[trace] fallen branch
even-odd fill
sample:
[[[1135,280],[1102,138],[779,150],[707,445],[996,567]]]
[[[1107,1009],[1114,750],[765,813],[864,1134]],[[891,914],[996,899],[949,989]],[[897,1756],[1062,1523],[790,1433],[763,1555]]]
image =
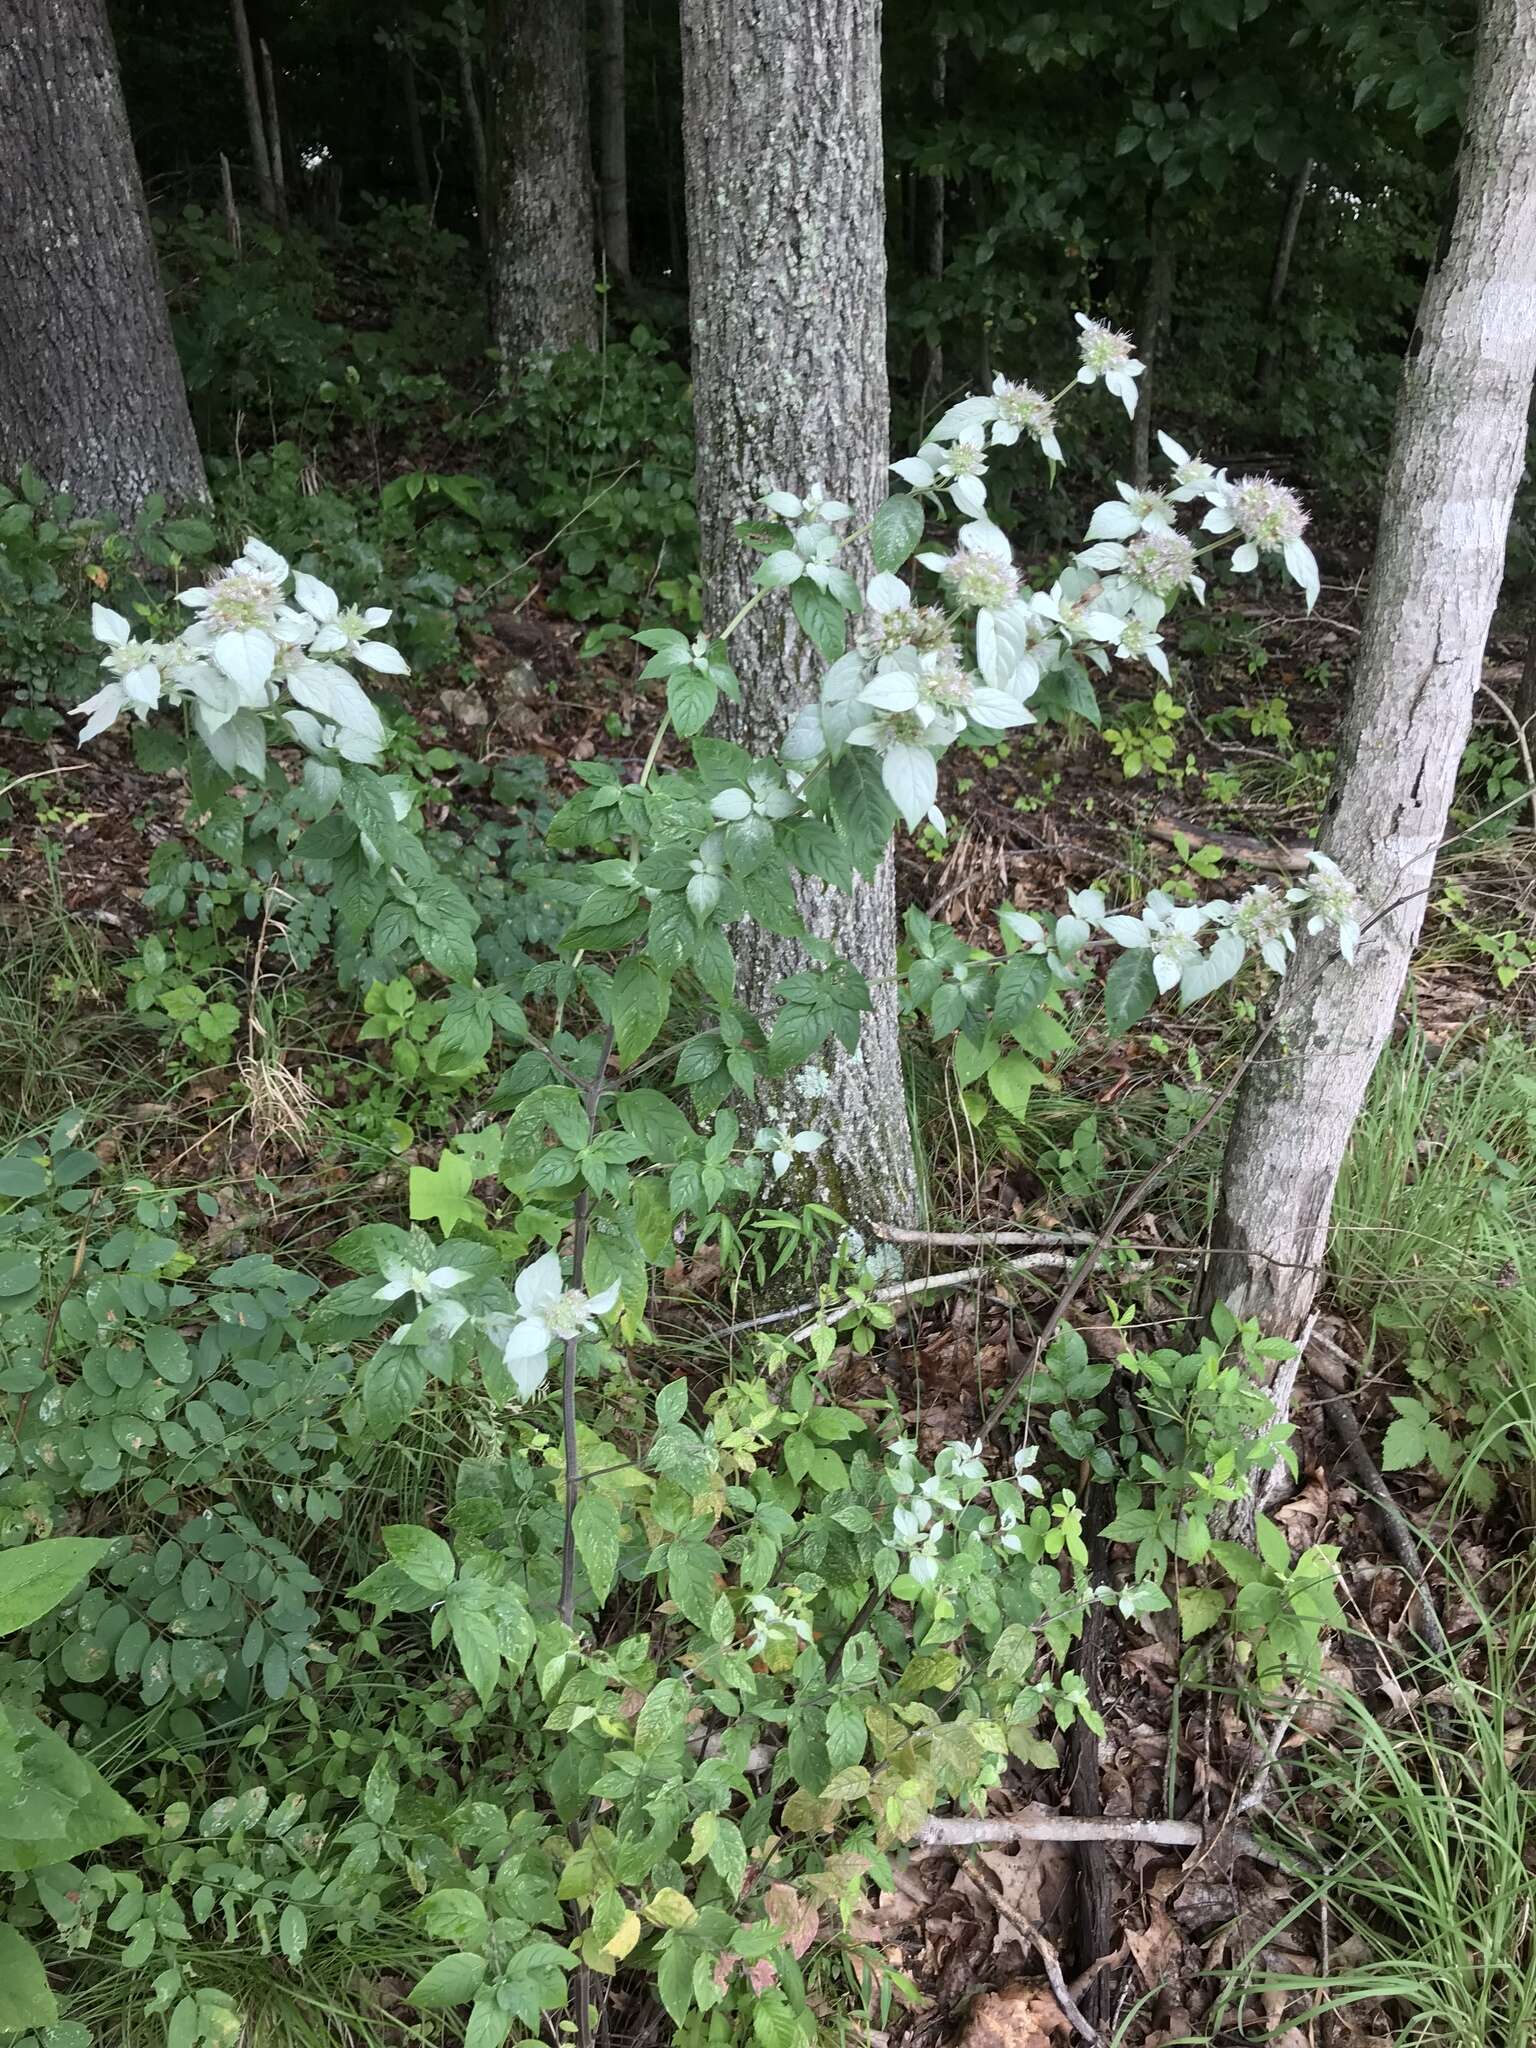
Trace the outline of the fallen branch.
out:
[[[1093,1243],[1095,1233],[1088,1231],[1017,1230],[1007,1229],[973,1232],[923,1230],[876,1223],[873,1234],[884,1241],[897,1244],[958,1248],[971,1248],[987,1246],[1025,1247],[1081,1246]]]
[[[1203,1849],[1222,1835],[1235,1852],[1291,1872],[1303,1868],[1295,1858],[1244,1830],[1218,1828],[1209,1832],[1196,1822],[1126,1818],[1080,1819],[1060,1814],[1011,1818],[930,1817],[914,1837],[912,1847],[921,1850],[949,1850],[979,1845],[1036,1842],[1077,1843],[1094,1841],[1162,1847]]]
[[[1309,866],[1307,848],[1282,844],[1272,845],[1246,835],[1207,831],[1169,816],[1160,816],[1152,819],[1145,829],[1150,837],[1170,844],[1181,837],[1193,851],[1212,846],[1225,857],[1241,864],[1286,872],[1303,872]]]
[[[868,1299],[881,1303],[893,1303],[972,1284],[999,1273],[1062,1271],[1072,1262],[1065,1252],[1039,1251],[993,1265],[977,1265],[942,1274],[929,1275],[879,1288]],[[835,1326],[863,1304],[851,1299],[832,1309],[820,1311],[801,1327],[791,1333],[791,1342],[804,1342],[820,1325]],[[1149,1271],[1153,1261],[1144,1259],[1120,1270],[1125,1278]]]

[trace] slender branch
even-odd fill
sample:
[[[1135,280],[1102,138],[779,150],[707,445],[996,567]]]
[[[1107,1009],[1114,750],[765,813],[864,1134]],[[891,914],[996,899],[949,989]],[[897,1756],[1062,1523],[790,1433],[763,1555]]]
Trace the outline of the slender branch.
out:
[[[1485,679],[1478,684],[1481,692],[1491,700],[1504,717],[1513,731],[1524,769],[1529,789],[1533,828],[1536,828],[1536,773],[1526,725],[1501,695],[1488,684]]]
[[[576,1374],[579,1337],[566,1339],[562,1356],[562,1418],[565,1500],[559,1615],[567,1628],[574,1626],[575,1562],[574,1516],[580,1495],[581,1479],[576,1410]],[[578,1291],[582,1288],[590,1221],[590,1192],[584,1184],[575,1203],[571,1263],[571,1287]],[[604,1035],[593,1075],[586,1088],[584,1098],[589,1141],[595,1129],[608,1061],[614,1045],[614,1026],[610,1023]]]
[[[922,1825],[911,1846],[931,1850],[1027,1842],[1079,1843],[1089,1841],[1201,1849],[1221,1831],[1236,1852],[1283,1869],[1301,1868],[1297,1860],[1243,1830],[1207,1831],[1197,1822],[1132,1818],[1081,1819],[1054,1814],[1006,1818],[932,1817]]]
[[[1035,1921],[1012,1905],[1000,1887],[988,1882],[973,1865],[970,1872],[984,1896],[997,1912],[1028,1939],[1038,1952],[1054,1997],[1061,2011],[1082,2039],[1093,2048],[1100,2048],[1101,2036],[1074,2001],[1062,1970],[1058,1951]]]

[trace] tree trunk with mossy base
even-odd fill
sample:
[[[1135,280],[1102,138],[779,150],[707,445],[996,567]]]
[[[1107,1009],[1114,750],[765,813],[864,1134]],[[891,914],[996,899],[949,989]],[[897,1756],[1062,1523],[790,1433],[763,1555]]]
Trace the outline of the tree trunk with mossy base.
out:
[[[1452,225],[1424,295],[1404,374],[1360,654],[1320,845],[1360,890],[1365,928],[1354,967],[1338,957],[1332,931],[1304,939],[1277,998],[1277,1026],[1240,1092],[1226,1151],[1207,1303],[1220,1299],[1273,1334],[1296,1336],[1318,1289],[1337,1176],[1380,1053],[1389,1035],[1422,921],[1478,686],[1489,624],[1501,582],[1512,499],[1522,472],[1536,351],[1536,9],[1529,0],[1489,0],[1485,7]]]
[[[493,333],[510,366],[579,346],[596,347],[598,334],[587,72],[583,45],[584,7],[575,0],[501,0],[491,16],[489,54],[492,87],[491,190],[494,220],[491,250]]]
[[[79,511],[130,520],[153,492],[178,505],[206,497],[206,484],[170,328],[102,0],[0,0],[0,96],[6,142],[0,185],[0,478],[11,479],[28,463],[50,486],[70,492]]]
[[[756,558],[732,534],[733,523],[757,513],[766,488],[800,491],[817,482],[866,520],[887,493],[888,436],[879,0],[752,0],[740,7],[685,0],[682,12],[688,222],[699,515],[708,625],[717,630],[750,595]],[[809,1104],[791,1090],[757,1107],[764,1122],[825,1131],[828,1142],[816,1159],[816,1193],[854,1223],[912,1220],[917,1176],[902,1076],[895,983],[896,927],[893,860],[887,855],[872,880],[859,879],[848,896],[809,879],[798,890],[805,925],[866,977],[873,999],[856,1057],[833,1044],[822,1057],[831,1090]],[[758,754],[776,754],[795,709],[817,695],[825,661],[798,627],[787,596],[772,596],[751,613],[730,641],[742,703],[723,707],[715,728]],[[807,964],[799,945],[747,925],[738,932],[738,997],[766,1017],[776,983]],[[870,565],[854,555],[843,558],[861,582]]]

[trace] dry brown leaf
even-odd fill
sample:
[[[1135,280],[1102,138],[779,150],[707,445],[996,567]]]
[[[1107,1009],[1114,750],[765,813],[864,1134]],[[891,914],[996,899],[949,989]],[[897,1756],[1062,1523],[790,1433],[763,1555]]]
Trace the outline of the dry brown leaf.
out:
[[[1125,1938],[1147,1988],[1154,1991],[1172,1980],[1175,1964],[1182,1953],[1183,1941],[1178,1928],[1165,1908],[1155,1900],[1149,1902],[1149,1924],[1143,1931],[1127,1930]]]
[[[1298,1552],[1318,1542],[1330,1515],[1330,1497],[1326,1475],[1322,1467],[1308,1473],[1301,1489],[1291,1500],[1274,1510],[1273,1518],[1284,1530],[1293,1552]]]
[[[982,1996],[973,2007],[962,2041],[962,2048],[1049,2048],[1064,2036],[1070,2037],[1072,2029],[1045,1984],[1022,1984]]]

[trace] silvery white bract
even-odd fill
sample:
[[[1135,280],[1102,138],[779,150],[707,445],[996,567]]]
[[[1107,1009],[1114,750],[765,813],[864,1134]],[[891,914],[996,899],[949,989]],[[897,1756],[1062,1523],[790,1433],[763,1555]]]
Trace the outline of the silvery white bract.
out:
[[[1287,901],[1306,907],[1308,933],[1314,935],[1329,927],[1336,930],[1340,954],[1352,965],[1361,931],[1359,894],[1354,885],[1328,856],[1314,849],[1307,856],[1313,871],[1304,884],[1287,892]]]
[[[1208,907],[1177,905],[1163,891],[1149,891],[1141,917],[1119,914],[1098,919],[1107,935],[1128,950],[1149,950],[1158,991],[1165,994],[1179,987],[1185,1005],[1209,993],[1237,973],[1243,962],[1245,949],[1241,937],[1231,927],[1219,928],[1210,949],[1202,948],[1198,935],[1213,921]]]
[[[559,1255],[550,1251],[524,1269],[513,1282],[519,1315],[487,1317],[483,1326],[520,1395],[526,1400],[536,1394],[547,1376],[551,1347],[598,1334],[599,1318],[611,1313],[619,1300],[620,1284],[616,1281],[594,1295],[565,1287]]]
[[[382,719],[360,682],[341,664],[353,662],[380,674],[406,675],[408,665],[393,646],[372,636],[391,619],[388,609],[344,610],[332,588],[307,572],[292,572],[285,558],[253,536],[233,563],[178,596],[195,620],[174,641],[137,643],[121,615],[97,604],[92,612],[92,632],[109,650],[102,663],[115,678],[80,708],[82,744],[110,727],[125,709],[142,719],[157,707],[188,705],[198,737],[225,771],[260,779],[274,726],[321,763],[337,760],[377,765],[388,737]],[[286,602],[291,575],[293,604]]]
[[[797,1156],[814,1156],[826,1142],[825,1133],[810,1130],[787,1134],[777,1127],[762,1127],[755,1133],[753,1150],[768,1154],[771,1177],[777,1180],[786,1172]]]
[[[892,470],[918,492],[940,492],[948,494],[957,511],[970,520],[984,516],[987,495],[982,480],[987,468],[979,426],[961,433],[947,449],[937,441],[926,442],[915,455],[892,463]]]
[[[1236,531],[1242,538],[1231,557],[1233,569],[1247,573],[1257,568],[1264,554],[1280,554],[1288,573],[1303,590],[1309,611],[1314,607],[1320,588],[1316,561],[1303,536],[1309,518],[1296,493],[1267,477],[1249,476],[1231,482],[1224,480],[1201,524],[1206,530],[1222,535]]]
[[[1102,378],[1107,390],[1122,400],[1128,414],[1134,415],[1139,395],[1135,380],[1146,366],[1135,358],[1130,336],[1092,320],[1080,312],[1074,316],[1080,329],[1079,348],[1081,364],[1076,376],[1079,383],[1090,385]]]

